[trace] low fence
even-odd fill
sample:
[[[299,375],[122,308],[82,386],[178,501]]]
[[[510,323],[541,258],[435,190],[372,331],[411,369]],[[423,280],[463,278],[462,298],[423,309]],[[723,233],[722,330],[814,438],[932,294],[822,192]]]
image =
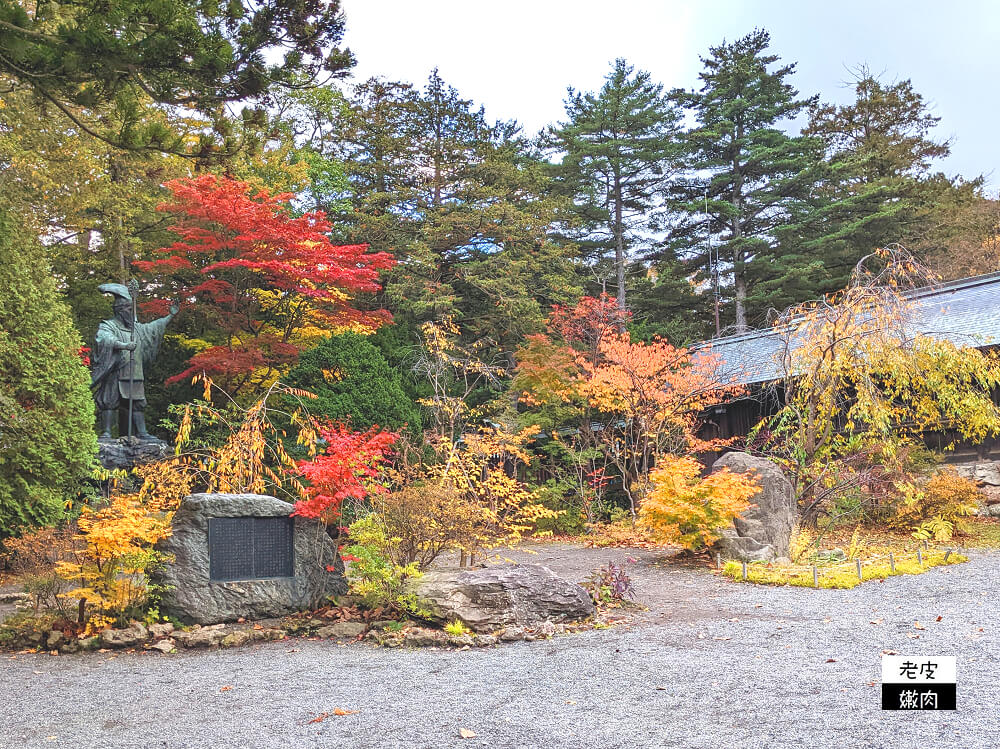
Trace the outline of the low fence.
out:
[[[756,574],[754,568],[763,569],[756,563],[730,561],[724,564],[719,554],[716,559],[719,569],[724,569],[734,564],[740,565],[741,578],[752,583],[757,576],[762,583],[781,584],[783,578],[787,578],[787,584],[804,585],[811,579],[813,587],[852,587],[855,583],[847,584],[855,574],[858,582],[873,579],[883,579],[891,575],[920,572],[927,568],[966,560],[959,547],[930,547],[925,540],[922,547],[913,552],[894,552],[862,558],[858,557],[828,564],[770,566],[766,567],[766,581],[764,573]]]

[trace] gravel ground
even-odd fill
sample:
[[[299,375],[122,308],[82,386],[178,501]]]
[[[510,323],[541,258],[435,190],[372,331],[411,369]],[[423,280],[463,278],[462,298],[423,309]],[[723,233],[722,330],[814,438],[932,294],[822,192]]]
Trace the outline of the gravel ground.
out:
[[[768,747],[995,747],[1000,745],[1000,696],[996,583],[1000,554],[977,554],[971,562],[844,591],[753,587],[719,579],[703,569],[677,567],[651,552],[636,551],[635,579],[646,610],[628,625],[536,642],[463,652],[376,649],[367,645],[295,640],[213,652],[189,651],[176,654],[18,655],[0,659],[0,747],[126,748],[319,747]],[[958,655],[958,712],[884,712],[879,709],[880,652],[885,648],[908,654]],[[513,556],[547,564],[566,576],[581,579],[589,569],[627,552],[546,545]],[[309,722],[338,708],[356,713]],[[462,727],[477,734],[470,740],[459,739]]]

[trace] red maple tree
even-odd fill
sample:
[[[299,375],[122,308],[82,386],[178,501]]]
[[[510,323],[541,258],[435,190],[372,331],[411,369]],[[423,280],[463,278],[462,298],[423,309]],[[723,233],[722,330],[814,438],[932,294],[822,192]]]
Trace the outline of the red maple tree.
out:
[[[319,431],[326,444],[324,452],[309,461],[303,461],[298,464],[299,473],[310,481],[307,490],[308,498],[297,502],[292,514],[313,518],[322,517],[329,522],[339,516],[341,503],[348,498],[362,499],[371,491],[378,491],[383,488],[373,481],[398,437],[396,433],[381,431],[375,426],[365,432],[354,432],[342,424],[328,424]]]
[[[367,244],[335,246],[328,237],[331,226],[321,211],[295,215],[290,204],[291,195],[254,191],[244,182],[214,175],[168,181],[171,199],[158,207],[178,218],[170,228],[179,238],[171,245],[156,251],[162,257],[135,263],[135,268],[162,283],[161,295],[197,301],[190,312],[198,317],[210,346],[193,355],[186,370],[167,380],[173,383],[203,372],[234,394],[256,378],[264,381],[293,364],[303,346],[302,333],[309,330],[323,332],[354,324],[373,328],[391,319],[386,311],[362,312],[353,305],[356,294],[379,290],[378,273],[395,262],[387,252],[369,253]],[[147,304],[146,310],[165,313],[166,301]]]

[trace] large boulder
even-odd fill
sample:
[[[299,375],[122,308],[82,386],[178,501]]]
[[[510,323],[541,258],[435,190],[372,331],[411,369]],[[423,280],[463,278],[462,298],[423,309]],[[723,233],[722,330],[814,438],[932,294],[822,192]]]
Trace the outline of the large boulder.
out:
[[[789,556],[791,535],[798,518],[796,499],[792,485],[777,465],[766,459],[741,452],[729,452],[718,459],[712,467],[713,472],[726,468],[735,473],[753,473],[760,485],[760,491],[749,500],[753,505],[740,516],[735,519],[732,527],[721,529],[721,537],[717,544],[718,551],[726,558],[748,561],[770,561],[776,558]]]
[[[441,622],[459,620],[476,632],[490,632],[509,625],[528,626],[547,621],[561,622],[586,618],[594,614],[594,605],[587,591],[578,585],[562,579],[546,567],[535,564],[506,564],[483,568],[429,571],[407,581],[407,591],[414,593],[434,620]]]
[[[170,559],[153,578],[163,588],[160,611],[186,622],[205,624],[280,616],[320,606],[328,596],[347,593],[347,586],[338,549],[321,522],[303,517],[290,518],[287,525],[278,521],[257,532],[252,518],[289,518],[293,506],[272,496],[249,494],[196,494],[184,498],[173,518],[171,535],[157,546]],[[214,524],[215,531],[210,534],[212,519],[241,519]]]

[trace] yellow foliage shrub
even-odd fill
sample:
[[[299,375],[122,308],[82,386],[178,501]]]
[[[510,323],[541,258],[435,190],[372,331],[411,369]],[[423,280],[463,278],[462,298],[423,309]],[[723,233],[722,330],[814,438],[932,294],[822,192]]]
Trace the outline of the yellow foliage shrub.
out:
[[[745,474],[733,473],[725,469],[701,479],[701,465],[695,458],[668,456],[661,457],[650,474],[651,490],[640,508],[640,523],[660,541],[677,543],[686,548],[694,550],[708,545],[719,538],[717,530],[732,523],[733,519],[750,506],[749,499],[757,493],[759,485],[754,478]]]
[[[954,470],[945,469],[932,476],[923,487],[910,483],[896,485],[901,497],[891,524],[897,527],[911,527],[916,538],[923,539],[932,539],[943,542],[951,539],[957,519],[975,514],[978,507],[979,491],[972,481],[958,475]]]

